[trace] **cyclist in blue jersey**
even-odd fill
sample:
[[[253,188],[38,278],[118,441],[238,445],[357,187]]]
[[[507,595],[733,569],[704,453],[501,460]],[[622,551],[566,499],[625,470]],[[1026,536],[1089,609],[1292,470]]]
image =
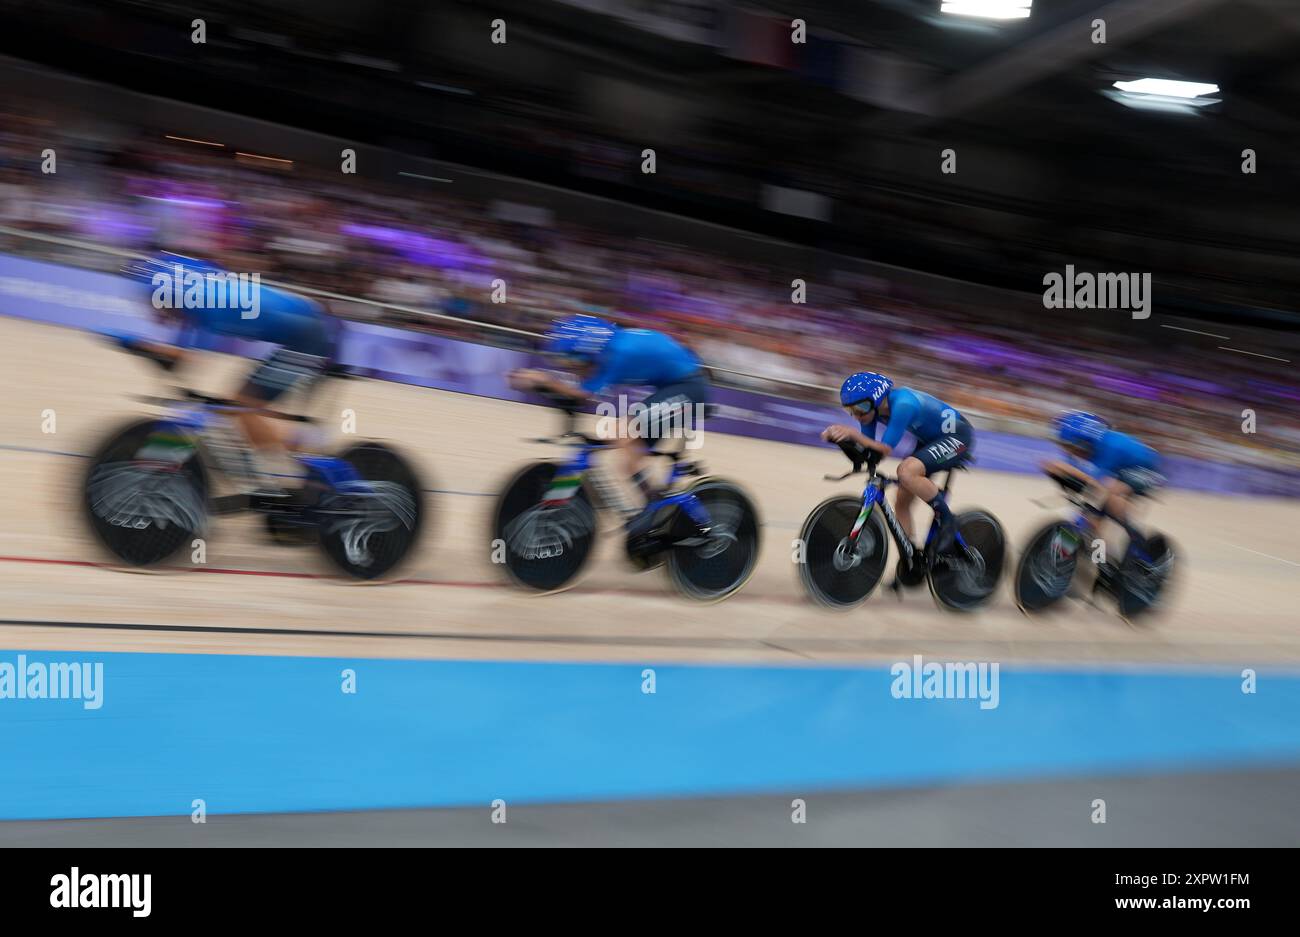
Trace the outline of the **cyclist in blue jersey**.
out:
[[[1161,458],[1155,450],[1131,436],[1114,430],[1107,421],[1093,414],[1080,411],[1066,411],[1053,420],[1055,439],[1068,456],[1067,460],[1047,460],[1041,467],[1050,475],[1064,475],[1075,479],[1091,491],[1099,507],[1122,527],[1129,537],[1129,547],[1146,553],[1145,539],[1130,520],[1132,497],[1148,494],[1162,486],[1165,480],[1160,472]],[[1096,532],[1096,520],[1088,516],[1086,523],[1090,532]]]
[[[636,419],[621,418],[614,446],[620,450],[623,467],[651,504],[661,492],[648,475],[646,464],[649,450],[674,426],[689,430],[698,407],[709,399],[709,384],[700,362],[694,353],[663,333],[644,329],[622,328],[592,315],[575,315],[557,320],[546,335],[542,351],[559,359],[564,367],[579,376],[577,382],[533,369],[520,369],[511,374],[511,383],[516,389],[540,391],[580,400],[589,399],[614,386],[650,386],[652,390]]]
[[[959,411],[929,394],[906,387],[896,387],[891,379],[873,372],[858,372],[847,378],[841,388],[841,404],[858,422],[858,428],[834,423],[822,432],[822,439],[835,443],[851,442],[882,457],[897,453],[903,458],[897,470],[898,483],[894,509],[905,534],[914,541],[911,507],[914,500],[920,499],[933,509],[940,524],[936,552],[945,553],[952,549],[956,536],[956,521],[939,488],[930,478],[933,473],[965,464],[973,455],[974,429]],[[917,443],[909,455],[901,446],[907,434],[914,436]]]
[[[232,399],[245,409],[235,413],[236,420],[259,455],[275,459],[285,454],[287,439],[275,418],[267,414],[267,405],[292,389],[306,390],[321,377],[336,352],[340,324],[317,303],[304,297],[246,280],[221,293],[221,283],[238,284],[238,279],[219,266],[179,255],[165,254],[126,266],[123,273],[152,286],[151,304],[159,321],[178,327],[173,344],[163,344],[120,335],[117,341],[130,350],[144,353],[173,368],[190,360],[201,331],[270,344],[276,347],[252,370]],[[214,283],[214,290],[205,289],[208,282]],[[185,284],[202,284],[187,290]],[[186,282],[175,286],[178,276]]]

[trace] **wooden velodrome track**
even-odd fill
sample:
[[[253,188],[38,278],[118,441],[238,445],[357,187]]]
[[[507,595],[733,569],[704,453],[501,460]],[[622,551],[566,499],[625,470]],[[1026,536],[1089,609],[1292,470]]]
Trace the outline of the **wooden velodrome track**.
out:
[[[617,537],[608,536],[577,587],[560,595],[534,597],[509,589],[490,562],[487,521],[496,488],[522,460],[557,454],[554,448],[522,441],[551,430],[556,416],[540,408],[375,381],[343,382],[335,406],[356,411],[358,437],[396,440],[423,470],[435,521],[400,582],[364,587],[335,580],[317,551],[269,545],[253,517],[219,518],[208,532],[207,564],[154,574],[134,574],[107,567],[75,511],[82,458],[112,426],[147,410],[128,395],[160,392],[158,378],[144,365],[79,332],[0,317],[4,406],[0,413],[0,549],[0,646],[17,649],[533,659],[841,661],[926,656],[1075,661],[1223,662],[1249,666],[1300,662],[1296,606],[1300,502],[1170,492],[1151,512],[1152,522],[1176,538],[1184,555],[1180,587],[1168,612],[1152,625],[1133,630],[1109,612],[1080,604],[1048,620],[1029,621],[1017,613],[1006,586],[992,607],[971,617],[937,611],[924,589],[899,601],[879,593],[856,612],[833,614],[803,599],[791,560],[791,542],[810,508],[832,492],[858,490],[853,481],[832,485],[821,474],[842,468],[838,452],[712,434],[699,452],[711,471],[742,482],[756,499],[764,521],[764,550],[758,570],[744,590],[726,602],[704,607],[674,597],[661,573],[635,574],[621,561]],[[985,506],[1001,518],[1016,547],[1048,514],[1029,502],[1053,490],[1043,478],[978,471],[957,478],[954,503]],[[187,381],[215,393],[226,393],[247,363],[211,355]],[[55,411],[56,433],[41,432],[45,410]]]

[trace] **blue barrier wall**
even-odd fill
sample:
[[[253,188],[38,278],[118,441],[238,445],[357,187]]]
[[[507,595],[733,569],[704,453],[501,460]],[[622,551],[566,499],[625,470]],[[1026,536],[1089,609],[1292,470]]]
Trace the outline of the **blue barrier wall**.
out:
[[[984,699],[898,699],[899,674],[888,665],[860,668],[528,663],[0,651],[0,668],[78,662],[102,662],[101,707],[88,710],[82,700],[7,699],[0,674],[0,738],[7,768],[0,775],[0,819],[189,814],[196,798],[212,813],[335,810],[560,801],[873,787],[1300,764],[1300,677],[1263,672],[1256,693],[1243,693],[1240,670],[1189,672],[1082,672],[1001,666]],[[654,668],[655,693],[644,693],[646,668]],[[356,693],[344,693],[345,671],[353,671]]]

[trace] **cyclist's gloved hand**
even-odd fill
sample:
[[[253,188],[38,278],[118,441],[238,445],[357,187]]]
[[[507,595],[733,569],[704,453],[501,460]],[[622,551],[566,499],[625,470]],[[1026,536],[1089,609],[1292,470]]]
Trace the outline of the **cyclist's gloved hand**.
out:
[[[857,443],[844,438],[836,443],[855,466],[858,467],[864,464],[874,464],[871,460],[876,457],[874,452],[869,451]]]
[[[114,331],[102,333],[104,337],[127,352],[144,358],[156,364],[166,371],[173,371],[179,362],[179,358],[174,355],[162,353],[151,347],[151,343],[146,339],[136,335]]]
[[[581,401],[577,398],[552,391],[548,391],[543,394],[553,406],[566,411],[573,411],[579,408]]]
[[[1086,482],[1074,476],[1060,473],[1051,473],[1050,477],[1059,485],[1069,491],[1077,493],[1082,493],[1086,490],[1087,486]]]

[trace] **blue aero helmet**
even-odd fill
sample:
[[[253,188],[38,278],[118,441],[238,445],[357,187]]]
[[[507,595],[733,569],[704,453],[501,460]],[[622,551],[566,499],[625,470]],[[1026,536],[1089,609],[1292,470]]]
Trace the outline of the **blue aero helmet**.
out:
[[[1053,424],[1057,441],[1063,445],[1072,445],[1092,448],[1110,428],[1109,424],[1102,418],[1094,414],[1082,411],[1066,411],[1056,417]]]
[[[872,372],[858,372],[847,377],[841,386],[840,397],[842,406],[847,407],[855,406],[870,402],[870,409],[875,409],[894,386],[892,380],[880,374]]]
[[[196,258],[167,251],[160,251],[146,258],[133,258],[121,266],[120,272],[129,278],[153,284],[155,276],[162,275],[171,278],[177,275],[177,267],[181,268],[180,274],[193,273],[201,274],[222,272],[216,265]]]
[[[615,333],[615,326],[606,320],[586,314],[578,314],[556,320],[546,334],[542,350],[548,354],[590,361],[602,352]]]

